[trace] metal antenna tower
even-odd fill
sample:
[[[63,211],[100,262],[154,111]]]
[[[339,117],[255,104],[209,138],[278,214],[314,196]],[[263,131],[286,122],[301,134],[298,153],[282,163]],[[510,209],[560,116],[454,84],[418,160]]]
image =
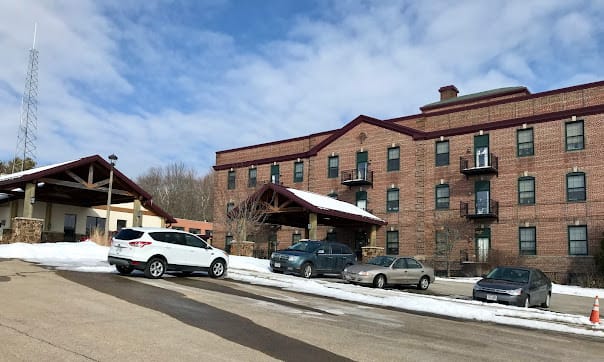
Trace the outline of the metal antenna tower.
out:
[[[20,124],[18,132],[17,143],[12,169],[12,173],[23,171],[25,167],[25,163],[26,159],[36,160],[35,152],[36,148],[35,142],[37,138],[36,133],[37,129],[38,81],[38,52],[35,48],[37,25],[35,23],[33,45],[29,52],[29,59],[24,91],[21,104],[20,117]]]

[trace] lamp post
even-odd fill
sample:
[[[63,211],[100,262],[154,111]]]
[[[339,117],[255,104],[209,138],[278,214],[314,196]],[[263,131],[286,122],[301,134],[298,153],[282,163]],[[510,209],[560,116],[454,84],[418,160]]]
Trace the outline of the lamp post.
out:
[[[113,175],[114,167],[116,162],[118,158],[114,153],[108,156],[110,161],[111,169],[110,167],[109,181],[107,201],[106,217],[105,224],[105,238],[109,241],[109,226],[110,222],[111,202],[112,193]]]

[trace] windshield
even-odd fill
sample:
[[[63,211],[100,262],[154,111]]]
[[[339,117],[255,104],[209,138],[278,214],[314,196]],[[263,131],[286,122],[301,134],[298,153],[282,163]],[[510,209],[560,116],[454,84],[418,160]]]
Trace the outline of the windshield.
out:
[[[312,241],[303,241],[295,244],[287,248],[287,250],[291,250],[307,252],[313,252],[317,250],[321,245],[321,243],[320,242]]]
[[[370,259],[367,263],[369,264],[381,266],[388,267],[392,264],[395,258],[390,256],[380,256]]]
[[[528,283],[530,274],[528,270],[522,269],[503,267],[499,267],[492,270],[486,277],[492,279],[504,280],[507,281],[521,283]]]

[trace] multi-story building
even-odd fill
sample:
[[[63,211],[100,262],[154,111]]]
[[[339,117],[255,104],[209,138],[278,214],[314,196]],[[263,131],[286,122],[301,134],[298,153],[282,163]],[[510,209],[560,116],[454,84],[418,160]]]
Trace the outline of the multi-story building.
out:
[[[451,268],[460,270],[469,265],[517,263],[539,267],[561,282],[592,270],[604,231],[604,150],[599,141],[604,135],[604,81],[532,94],[526,87],[509,87],[461,96],[455,86],[446,86],[439,89],[441,100],[422,106],[419,114],[383,120],[360,116],[339,129],[297,138],[216,152],[214,244],[223,246],[233,238],[225,223],[227,209],[253,193],[264,183],[273,183],[332,197],[355,204],[387,222],[370,233],[355,227],[334,227],[326,223],[318,228],[317,238],[335,237],[357,249],[366,244],[384,247],[387,254],[409,254],[425,258],[442,270],[444,258],[454,262]],[[272,238],[287,243],[298,238],[301,230],[285,226],[275,229]]]

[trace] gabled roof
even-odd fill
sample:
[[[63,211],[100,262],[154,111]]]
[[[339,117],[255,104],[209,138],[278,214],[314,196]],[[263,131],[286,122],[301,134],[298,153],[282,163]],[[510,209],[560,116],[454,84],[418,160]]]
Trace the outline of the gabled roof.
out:
[[[272,183],[267,183],[248,198],[252,200],[262,200],[271,205],[267,222],[269,223],[306,228],[308,221],[308,214],[313,213],[317,214],[319,224],[335,226],[350,225],[357,225],[361,223],[375,225],[386,225],[387,222],[366,211],[359,208],[354,205],[322,195],[310,192],[286,187]]]
[[[36,200],[47,202],[87,207],[106,205],[111,164],[98,155],[94,155],[79,159],[36,168],[16,173],[0,176],[0,194],[4,194],[8,197],[0,198],[0,202],[15,199],[21,199],[25,196],[23,191],[28,183],[36,183]],[[152,196],[118,170],[113,168],[114,179],[112,185],[112,204],[132,202],[136,199],[140,199],[143,206],[157,215],[164,218],[169,223],[177,222],[172,216],[153,203]]]

